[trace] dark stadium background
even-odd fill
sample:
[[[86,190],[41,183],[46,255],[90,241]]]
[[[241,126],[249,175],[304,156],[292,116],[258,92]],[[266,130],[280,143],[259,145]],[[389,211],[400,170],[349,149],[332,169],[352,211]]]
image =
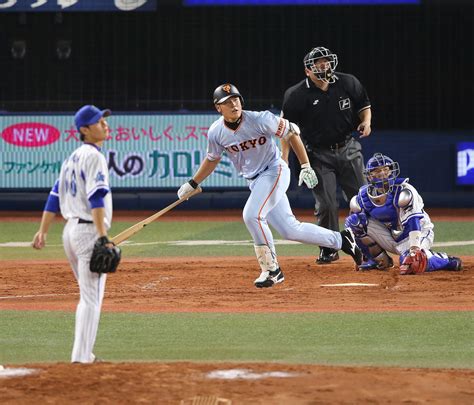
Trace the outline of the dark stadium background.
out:
[[[285,89],[303,78],[302,56],[314,46],[324,45],[340,56],[338,70],[355,74],[367,88],[373,107],[373,135],[363,143],[366,158],[379,148],[400,161],[404,173],[412,173],[416,185],[431,204],[441,206],[474,206],[473,188],[455,186],[452,171],[442,170],[434,179],[430,164],[455,166],[455,153],[452,149],[453,135],[459,141],[473,140],[473,52],[474,46],[473,3],[469,1],[423,1],[421,5],[367,6],[184,7],[177,1],[160,1],[155,12],[0,13],[0,112],[73,112],[80,104],[91,103],[125,112],[188,111],[212,111],[211,93],[219,83],[229,81],[236,84],[244,97],[246,109],[279,111]],[[16,39],[26,43],[25,58],[12,59],[11,46]],[[58,41],[66,41],[71,50],[69,58],[60,60],[57,53]],[[13,197],[12,192],[0,194],[0,202]],[[386,135],[377,138],[377,131],[393,131],[393,136]],[[308,191],[301,205],[312,201]]]

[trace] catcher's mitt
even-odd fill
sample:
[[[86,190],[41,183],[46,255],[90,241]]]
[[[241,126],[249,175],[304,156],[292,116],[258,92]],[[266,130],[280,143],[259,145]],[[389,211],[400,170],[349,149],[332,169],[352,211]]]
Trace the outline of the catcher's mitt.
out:
[[[115,272],[117,268],[121,258],[121,250],[117,246],[107,247],[107,244],[114,244],[108,238],[104,236],[97,239],[95,243],[90,262],[90,271],[97,273],[111,273]]]
[[[427,264],[428,260],[426,254],[423,249],[418,249],[420,250],[410,251],[404,259],[400,267],[400,275],[416,274],[420,274],[426,271]]]

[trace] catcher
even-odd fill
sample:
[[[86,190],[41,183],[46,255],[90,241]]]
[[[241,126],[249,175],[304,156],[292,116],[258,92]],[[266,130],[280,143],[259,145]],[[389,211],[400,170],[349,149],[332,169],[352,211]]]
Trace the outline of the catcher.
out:
[[[358,270],[385,269],[393,266],[393,261],[387,252],[400,255],[400,274],[404,275],[443,270],[458,271],[462,269],[462,262],[460,258],[431,250],[434,240],[433,224],[424,209],[423,200],[415,188],[410,184],[408,178],[399,178],[400,171],[398,163],[380,153],[376,153],[369,160],[364,171],[368,184],[361,187],[357,195],[352,198],[350,204],[351,214],[346,219],[346,226],[351,228],[356,238],[356,242],[365,256],[365,262],[358,266]]]

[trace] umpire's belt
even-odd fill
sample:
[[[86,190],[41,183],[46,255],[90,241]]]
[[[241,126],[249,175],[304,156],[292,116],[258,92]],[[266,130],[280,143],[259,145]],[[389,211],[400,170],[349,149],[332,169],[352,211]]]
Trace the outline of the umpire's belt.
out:
[[[92,224],[93,222],[94,221],[88,220],[84,220],[86,219],[79,218],[78,221],[79,224]]]
[[[350,136],[344,140],[340,142],[328,145],[323,144],[319,145],[316,145],[315,149],[322,149],[337,150],[342,148],[346,146],[352,139],[352,137]]]
[[[267,167],[266,167],[260,172],[254,176],[250,178],[245,178],[248,180],[252,181],[256,179],[259,175],[266,171],[269,167],[268,165]]]

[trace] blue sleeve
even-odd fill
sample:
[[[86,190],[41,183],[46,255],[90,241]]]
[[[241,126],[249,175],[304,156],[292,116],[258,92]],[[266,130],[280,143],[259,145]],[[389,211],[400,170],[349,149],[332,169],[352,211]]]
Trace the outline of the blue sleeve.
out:
[[[89,197],[89,201],[92,209],[96,208],[100,208],[104,207],[104,198],[107,193],[108,193],[108,190],[102,188],[97,190]]]
[[[411,217],[404,225],[404,231],[410,233],[408,232],[414,231],[421,230],[420,217]]]
[[[49,212],[56,213],[60,210],[59,203],[59,196],[58,192],[59,186],[59,178],[55,183],[48,197],[44,210]]]
[[[57,213],[59,210],[59,197],[51,194],[49,194],[47,201],[44,208],[44,211],[48,211],[53,213]]]

